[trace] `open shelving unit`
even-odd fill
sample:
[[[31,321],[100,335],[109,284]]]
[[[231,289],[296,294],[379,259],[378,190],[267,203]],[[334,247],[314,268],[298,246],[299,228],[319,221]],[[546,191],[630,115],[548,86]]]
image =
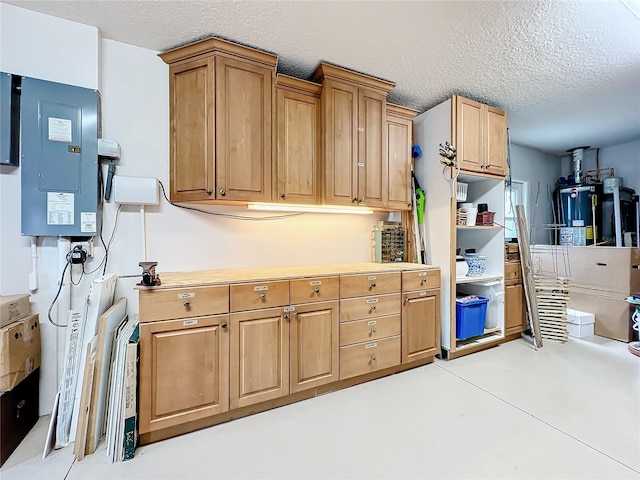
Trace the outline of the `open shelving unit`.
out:
[[[415,171],[419,184],[424,188],[426,197],[425,219],[427,232],[427,263],[441,267],[441,295],[441,344],[443,357],[454,358],[487,348],[505,340],[505,313],[504,302],[505,288],[504,265],[504,178],[496,175],[462,172],[455,176],[455,169],[441,165],[438,146],[446,141],[452,142],[451,102],[447,101],[416,117],[414,121],[414,143],[421,145],[423,155],[415,162]],[[478,336],[460,340],[456,334],[456,296],[460,294],[472,294],[489,298],[484,332]],[[487,203],[489,211],[494,212],[494,224],[490,226],[469,226],[456,224],[457,201],[455,196],[458,181],[468,184],[466,202]],[[487,256],[487,269],[481,277],[457,277],[455,259],[457,247],[463,251],[473,248],[480,255]]]

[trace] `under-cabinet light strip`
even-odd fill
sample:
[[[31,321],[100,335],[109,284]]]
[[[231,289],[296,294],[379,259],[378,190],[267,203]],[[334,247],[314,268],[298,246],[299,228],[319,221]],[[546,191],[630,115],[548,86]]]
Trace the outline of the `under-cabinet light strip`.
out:
[[[249,203],[247,207],[249,210],[272,211],[297,212],[320,213],[335,213],[358,214],[374,214],[371,209],[356,207],[351,208],[347,207],[321,206],[307,205],[280,204],[261,203]]]

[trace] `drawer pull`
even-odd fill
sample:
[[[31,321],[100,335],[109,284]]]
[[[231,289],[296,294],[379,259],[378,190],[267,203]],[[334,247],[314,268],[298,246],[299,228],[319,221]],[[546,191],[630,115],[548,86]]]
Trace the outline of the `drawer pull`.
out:
[[[607,266],[607,264],[606,263],[598,262],[595,264],[598,266]]]
[[[371,361],[375,361],[376,359],[376,355],[372,355],[371,357]]]
[[[426,279],[423,278],[423,280],[422,278],[420,283],[422,286],[425,282],[426,284]]]
[[[371,283],[371,288],[375,288],[376,287],[376,283]]]
[[[376,309],[376,305],[373,305],[370,307],[371,311],[375,311]]]
[[[318,294],[320,293],[320,289],[319,288],[315,288],[314,291],[317,295]]]
[[[376,332],[376,328],[371,328],[371,334],[375,334]]]
[[[265,299],[266,297],[267,296],[263,293],[259,295],[260,300],[261,299]]]
[[[184,307],[189,308],[190,306],[190,302],[188,301],[186,301],[183,303]]]
[[[227,328],[228,325],[227,322],[224,322],[219,326],[224,329]]]
[[[632,265],[631,268],[634,269],[639,269],[640,267],[640,265]]]

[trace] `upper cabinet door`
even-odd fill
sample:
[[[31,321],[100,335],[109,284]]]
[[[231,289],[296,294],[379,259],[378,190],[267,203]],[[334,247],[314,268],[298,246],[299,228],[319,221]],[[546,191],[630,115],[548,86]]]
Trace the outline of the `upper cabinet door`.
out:
[[[483,119],[483,104],[458,96],[456,100],[456,138],[457,160],[461,169],[471,171],[483,171],[484,160],[483,159],[484,152],[482,147]]]
[[[216,190],[215,195],[217,200],[256,201],[271,201],[272,140],[272,114],[274,70],[224,57],[216,57]]]
[[[490,106],[486,106],[487,112],[485,126],[486,151],[485,162],[485,172],[493,174],[506,176],[508,172],[507,157],[507,116],[506,112]]]
[[[171,200],[175,202],[213,200],[214,181],[215,123],[214,108],[215,100],[214,65],[213,56],[171,66],[169,79],[170,89],[170,168]]]
[[[277,190],[274,196],[274,201],[297,204],[317,204],[321,202],[320,157],[320,93],[300,93],[277,87],[276,93],[277,103]]]
[[[358,106],[358,147],[359,152],[357,162],[358,190],[357,188],[358,204],[373,207],[382,207],[384,203],[384,170],[382,165],[386,165],[387,153],[386,146],[387,142],[385,129],[386,125],[386,95],[360,88]]]
[[[386,135],[387,139],[387,161],[383,166],[383,178],[385,183],[384,188],[386,192],[385,207],[391,210],[408,210],[411,206],[411,170],[412,118],[418,112],[393,105],[387,105]]]
[[[323,101],[324,135],[325,177],[324,200],[326,204],[343,205],[354,205],[357,189],[357,180],[356,163],[358,152],[357,138],[356,134],[358,122],[357,108],[358,96],[357,88],[347,84],[326,80],[323,84]]]

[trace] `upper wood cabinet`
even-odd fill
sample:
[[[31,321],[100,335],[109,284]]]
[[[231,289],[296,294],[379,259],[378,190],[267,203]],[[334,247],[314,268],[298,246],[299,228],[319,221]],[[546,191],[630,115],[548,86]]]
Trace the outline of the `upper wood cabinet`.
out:
[[[393,210],[409,210],[411,206],[411,175],[412,119],[417,115],[418,111],[395,105],[387,104],[386,117],[387,155],[383,173],[385,197],[384,207]]]
[[[278,59],[275,55],[215,38],[211,38],[162,53],[160,57],[170,65],[170,172],[172,201],[271,201],[272,185],[272,143],[275,66]]]
[[[325,160],[324,189],[323,203],[337,205],[359,205],[384,208],[385,200],[385,187],[387,167],[386,98],[389,91],[394,87],[393,83],[351,71],[321,62],[313,76],[314,81],[322,82],[323,155]]]
[[[453,130],[456,136],[453,143],[457,150],[457,160],[462,170],[504,176],[508,173],[507,156],[507,116],[506,112],[484,104],[458,96],[454,96],[452,104],[455,121]]]
[[[284,75],[276,75],[277,55],[213,37],[161,53],[160,57],[169,65],[170,153],[170,197],[172,201],[237,205],[253,202],[363,206],[384,210],[409,210],[411,203],[411,121],[417,111],[386,103],[394,83],[325,63],[318,65],[311,82]],[[486,137],[489,141],[485,155],[492,167],[485,170],[495,174],[493,164],[499,161],[500,132],[499,117],[494,111],[485,124],[465,127],[464,134],[470,129],[476,136],[476,141]]]
[[[321,85],[280,74],[276,78],[276,124],[277,150],[273,201],[297,204],[321,204],[320,106]]]

